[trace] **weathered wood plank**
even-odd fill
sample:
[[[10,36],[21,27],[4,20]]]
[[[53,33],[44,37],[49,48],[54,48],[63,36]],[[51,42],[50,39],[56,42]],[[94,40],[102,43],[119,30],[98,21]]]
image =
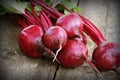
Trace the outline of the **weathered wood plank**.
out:
[[[81,1],[79,6],[80,6],[80,7],[83,10],[79,13],[85,16],[87,18],[92,21],[95,25],[98,26],[99,29],[102,31],[103,34],[105,35],[106,38],[109,39],[107,36],[109,36],[110,37],[111,35],[109,35],[107,30],[107,27],[109,22],[109,26],[111,24],[113,25],[112,23],[113,23],[113,22],[112,22],[113,20],[112,19],[113,19],[113,17],[114,17],[114,19],[119,20],[115,18],[118,17],[118,15],[116,15],[118,12],[116,9],[120,9],[118,7],[115,7],[116,2],[113,1],[112,3],[110,0],[107,0],[105,1],[105,0],[80,0]],[[73,69],[70,69],[70,68],[64,68],[65,67],[59,66],[59,69],[58,68],[57,75],[56,75],[56,80],[98,80],[97,76],[95,75],[95,72],[91,68],[90,69],[87,63],[85,63],[83,65]],[[106,80],[119,80],[120,78],[119,76],[117,76],[114,72],[108,71],[108,72],[102,72],[102,75],[105,77]],[[89,49],[89,57],[91,58],[92,52],[95,46],[95,44],[89,39],[89,37],[88,37],[88,44],[87,45]],[[120,26],[119,22],[116,22],[114,21],[114,24],[115,24],[117,25]],[[110,17],[110,14],[114,14],[114,16],[112,16],[112,18],[107,18]],[[112,9],[116,8],[115,10]],[[108,7],[111,6],[111,8]],[[109,12],[112,12],[112,13],[109,13]],[[115,3],[114,5],[113,3]],[[108,19],[110,19],[109,21]],[[113,13],[112,10],[113,10]],[[111,9],[111,8],[113,8]],[[115,14],[114,13],[115,13]],[[112,20],[112,21],[111,21]],[[115,25],[114,25],[115,26]],[[114,34],[114,33],[113,33]],[[108,34],[108,35],[107,34]]]
[[[18,46],[17,40],[17,36],[19,31],[18,27],[13,24],[10,20],[9,18],[8,20],[8,16],[4,17],[2,17],[4,16],[0,17],[0,80],[51,80],[53,79],[56,68],[57,65],[52,63],[52,59],[45,57],[40,58],[36,59],[30,58],[25,56],[20,50]]]
[[[108,9],[107,20],[106,27],[107,25],[106,32],[107,30],[106,34],[106,38],[110,41],[120,43],[120,16],[119,18],[120,14],[120,5],[119,7],[120,2],[110,1],[109,4]]]

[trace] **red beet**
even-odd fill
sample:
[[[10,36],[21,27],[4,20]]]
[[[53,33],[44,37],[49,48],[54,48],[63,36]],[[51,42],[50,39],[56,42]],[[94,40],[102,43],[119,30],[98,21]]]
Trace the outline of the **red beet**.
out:
[[[60,47],[61,45],[62,47],[66,44],[67,38],[67,32],[66,34],[65,30],[58,26],[54,26],[52,27],[51,27],[45,32],[44,37],[44,42],[46,46],[52,50],[58,50]]]
[[[111,43],[109,42],[104,42],[100,44],[99,43],[98,47],[96,47],[93,53],[92,58],[94,63],[97,67],[98,69],[103,70],[109,70],[116,69],[119,65],[120,67],[120,45],[117,44],[112,42]]]
[[[66,44],[63,49],[62,49],[58,55],[57,59],[58,59],[62,66],[63,65],[65,67],[75,67],[80,65],[84,63],[85,59],[84,59],[83,55],[88,56],[88,50],[86,46],[81,42],[77,40],[68,40]]]
[[[75,13],[71,13],[67,15],[64,15],[58,18],[56,22],[56,25],[61,26],[64,30],[65,28],[65,30],[67,33],[69,38],[73,37],[74,36],[79,36],[82,32],[83,28],[83,24],[82,19],[79,17],[80,16]]]
[[[27,56],[34,57],[40,57],[41,56],[41,52],[38,50],[37,45],[37,41],[40,40],[41,40],[41,38],[43,35],[43,31],[39,26],[35,25],[30,25],[32,26],[29,26],[25,28],[19,33],[19,37],[18,42],[21,49]]]

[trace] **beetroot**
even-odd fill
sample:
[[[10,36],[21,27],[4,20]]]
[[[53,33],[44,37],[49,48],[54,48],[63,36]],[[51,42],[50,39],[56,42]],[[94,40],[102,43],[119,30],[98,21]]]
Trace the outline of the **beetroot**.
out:
[[[35,25],[30,25],[32,26],[29,26],[25,28],[19,33],[19,35],[18,39],[19,37],[18,42],[21,49],[27,56],[34,57],[40,57],[41,56],[41,52],[38,50],[37,45],[37,41],[40,40],[41,40],[41,38],[43,35],[43,31],[39,26]]]
[[[56,60],[56,58],[59,52],[62,49],[62,47],[64,47],[65,44],[66,44],[66,41],[67,41],[67,34],[66,31],[62,28],[58,26],[53,26],[53,27],[51,27],[45,32],[45,34],[44,34],[44,42],[47,47],[50,48],[51,50],[56,51],[56,55],[54,56],[53,63]],[[57,50],[57,51],[56,50]]]
[[[74,36],[79,36],[82,32],[83,28],[83,24],[82,19],[79,17],[80,16],[75,13],[71,13],[67,15],[64,15],[58,18],[56,22],[56,25],[61,26],[64,30],[65,28],[65,30],[67,33],[69,38],[73,37]]]
[[[83,55],[88,56],[88,50],[86,46],[81,42],[77,40],[68,40],[66,44],[63,49],[62,49],[58,55],[57,59],[58,59],[62,66],[63,65],[65,67],[75,67],[79,66],[84,63],[85,60],[83,56],[82,58]]]
[[[67,40],[67,32],[66,34],[65,30],[58,26],[54,26],[52,27],[51,27],[45,32],[44,37],[44,43],[46,46],[52,50],[58,50],[60,47],[61,45],[63,47],[65,44]]]
[[[104,42],[100,44],[99,43],[98,47],[96,47],[93,53],[92,58],[94,63],[97,67],[98,69],[103,70],[109,70],[116,69],[119,65],[120,67],[120,45],[117,44],[112,42]]]

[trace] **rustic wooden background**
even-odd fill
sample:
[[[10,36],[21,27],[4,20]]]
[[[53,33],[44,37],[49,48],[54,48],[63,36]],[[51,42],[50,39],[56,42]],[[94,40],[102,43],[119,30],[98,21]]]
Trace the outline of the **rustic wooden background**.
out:
[[[6,15],[4,16],[0,16],[0,80],[99,80],[97,76],[96,78],[95,72],[89,67],[87,63],[85,63],[81,66],[74,68],[65,68],[61,66],[56,63],[52,63],[52,59],[48,58],[49,57],[44,57],[37,59],[26,57],[20,50],[17,43],[17,36],[19,32],[19,28],[15,25],[13,23],[10,18]],[[120,27],[120,8],[119,6],[120,2],[116,0],[80,0],[80,2],[79,7],[81,8],[81,12],[80,13],[90,20],[96,25],[99,27],[99,28],[103,33],[108,41],[110,41],[120,43],[119,29]],[[104,76],[106,80],[120,80],[120,76],[116,75],[115,73],[111,71],[106,71],[108,72],[102,72],[103,77]],[[88,42],[87,46],[89,47],[89,58],[91,58],[92,50],[94,49],[95,45],[89,38],[88,36]],[[78,0],[74,0],[76,1]]]

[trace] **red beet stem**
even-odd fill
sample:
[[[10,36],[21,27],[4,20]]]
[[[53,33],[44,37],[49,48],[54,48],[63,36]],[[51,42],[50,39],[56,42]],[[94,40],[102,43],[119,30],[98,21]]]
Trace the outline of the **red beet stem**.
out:
[[[61,13],[60,13],[56,10],[41,0],[29,0],[32,4],[41,6],[43,8],[47,10],[51,13],[55,15],[56,16],[61,16]]]
[[[52,23],[51,21],[47,15],[42,11],[41,12],[41,13],[44,17],[46,21],[49,26],[48,28],[54,25]]]
[[[75,11],[69,9],[65,6],[63,4],[59,4],[63,7],[62,8],[72,13]]]
[[[89,36],[90,36],[91,39],[98,45],[102,42],[106,41],[102,38],[101,38],[100,34],[95,31],[96,30],[87,24],[85,22],[84,25],[83,31]]]
[[[31,5],[31,9],[32,13],[31,13],[27,10],[26,9],[26,14],[24,16],[28,21],[29,23],[41,26],[41,28],[45,31],[52,25],[52,21],[51,23],[50,20],[47,16],[43,11],[40,11],[40,17],[37,17],[39,16],[35,13],[34,8],[34,7],[35,6]]]
[[[51,16],[54,20],[55,18],[55,20],[59,18],[57,17],[53,14],[51,13],[47,10],[43,8],[43,11],[47,14],[49,15],[47,16]]]
[[[92,22],[81,15],[79,15],[83,20],[85,23],[89,25],[88,27],[89,29],[89,26],[93,28],[95,31],[99,33],[100,37],[104,40],[105,40],[105,38],[101,31],[99,30],[97,26],[95,26]]]
[[[35,19],[35,20],[38,24],[38,25],[42,26],[41,22],[39,18],[34,9],[34,7],[31,3],[31,9],[32,13],[31,13]]]
[[[22,28],[24,28],[28,26],[27,22],[23,21],[18,15],[12,15],[13,19],[14,18],[13,22],[15,19],[15,23]],[[17,20],[17,24],[16,22]]]
[[[42,11],[39,12],[40,14],[39,13],[40,17],[38,17],[38,16],[34,10],[34,7],[31,3],[31,9],[32,13],[30,14],[28,11],[29,16],[33,17],[31,18],[36,22],[34,23],[38,25],[42,27],[41,28],[45,31],[51,26],[52,26],[52,23],[45,13]]]
[[[100,72],[97,68],[90,60],[87,56],[83,54],[83,56],[82,56],[86,61],[93,70],[97,72],[97,76],[101,78],[103,80],[105,80]]]
[[[29,22],[29,23],[33,24],[37,24],[36,21],[35,19],[34,21],[34,17],[29,13],[30,12],[26,10],[26,14],[23,14],[23,15]]]
[[[30,4],[37,6],[35,5],[39,6],[37,5],[41,6],[43,11],[48,14],[55,19],[57,19],[56,15],[55,17],[53,13],[50,13],[52,12],[48,9],[46,8],[48,7],[44,7],[44,5],[40,3],[41,4],[37,3],[41,1],[39,1],[37,2],[33,0],[28,0],[32,3]],[[45,6],[49,6],[46,4],[45,2]]]
[[[41,13],[40,17],[42,25],[44,32],[46,32],[46,31],[49,27],[49,26],[45,19],[43,15]]]
[[[45,13],[42,11],[40,11],[40,17],[43,28],[46,33],[46,30],[50,28],[52,25],[52,23]]]

